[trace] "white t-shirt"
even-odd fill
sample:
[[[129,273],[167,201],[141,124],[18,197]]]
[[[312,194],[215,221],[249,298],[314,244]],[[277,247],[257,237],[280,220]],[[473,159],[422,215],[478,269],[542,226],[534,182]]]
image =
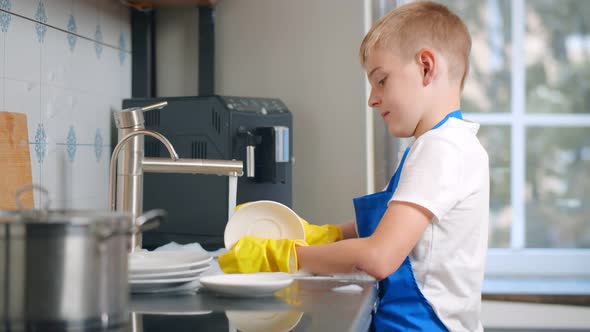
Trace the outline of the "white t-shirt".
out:
[[[480,320],[481,294],[488,237],[489,201],[489,169],[488,156],[476,136],[480,125],[450,117],[442,126],[427,132],[411,143],[409,152],[403,167],[398,186],[391,200],[409,202],[422,206],[434,214],[433,220],[410,254],[410,258],[416,280],[420,289],[446,327],[451,331],[484,331]]]

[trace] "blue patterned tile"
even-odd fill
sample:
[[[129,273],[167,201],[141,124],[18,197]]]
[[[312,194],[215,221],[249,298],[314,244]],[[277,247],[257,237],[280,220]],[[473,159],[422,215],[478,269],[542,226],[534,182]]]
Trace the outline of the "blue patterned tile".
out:
[[[76,136],[75,131],[73,126],[70,126],[68,133],[67,140],[66,139],[67,147],[68,158],[72,163],[75,159],[77,147],[76,144]]]
[[[42,163],[45,157],[47,149],[47,138],[45,130],[43,124],[39,124],[36,130],[35,139],[35,150],[38,163]]]
[[[121,32],[119,36],[118,46],[119,48],[119,58],[121,66],[124,63],[126,55],[126,43],[125,38],[123,32]]]
[[[95,39],[95,49],[97,57],[98,58],[100,59],[103,49],[103,37],[100,24],[96,26]]]
[[[67,36],[68,43],[71,51],[73,52],[75,48],[77,40],[77,34],[76,36],[77,30],[77,25],[75,19],[73,15],[70,15],[68,22],[67,27],[68,32],[70,32]]]
[[[12,15],[8,13],[4,12],[0,12],[0,28],[3,32],[7,32],[12,18]],[[11,1],[9,0],[0,0],[0,9],[7,11],[11,11]]]
[[[35,25],[35,27],[38,39],[38,40],[41,44],[44,40],[47,29],[46,22],[47,24],[47,17],[45,7],[43,1],[39,1],[37,8],[36,15],[35,13],[35,18],[37,22]]]
[[[103,150],[103,140],[102,135],[100,129],[96,129],[94,145],[94,150],[97,163],[98,162],[100,161]]]

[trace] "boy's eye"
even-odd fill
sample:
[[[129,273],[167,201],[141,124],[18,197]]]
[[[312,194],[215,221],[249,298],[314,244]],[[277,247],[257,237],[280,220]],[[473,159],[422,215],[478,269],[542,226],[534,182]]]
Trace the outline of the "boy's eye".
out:
[[[378,81],[378,86],[383,87],[385,83],[386,78],[384,78]]]

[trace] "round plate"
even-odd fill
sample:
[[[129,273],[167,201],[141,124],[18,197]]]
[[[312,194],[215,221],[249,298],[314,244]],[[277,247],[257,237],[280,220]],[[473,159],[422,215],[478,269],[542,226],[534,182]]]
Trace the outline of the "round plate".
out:
[[[226,226],[224,234],[224,242],[226,249],[230,250],[237,241],[244,236],[251,235],[264,238],[277,239],[299,239],[303,240],[305,236],[304,228],[297,214],[286,206],[280,203],[272,201],[256,201],[247,204],[242,207],[231,216]]]
[[[288,286],[293,282],[293,278],[289,274],[283,273],[253,273],[249,274],[224,274],[201,277],[200,282],[203,287],[220,294],[229,295],[240,297],[255,297],[270,296],[275,292]]]
[[[178,278],[173,278],[151,279],[137,279],[129,280],[129,284],[132,285],[164,285],[171,284],[169,285],[175,284],[194,281],[199,279],[199,275],[195,276]]]
[[[130,274],[147,273],[157,273],[177,271],[185,271],[193,267],[206,264],[212,260],[211,256],[205,253],[189,251],[190,250],[171,250],[169,251],[142,251],[134,252],[129,255],[129,270]]]
[[[129,280],[145,280],[165,278],[178,278],[191,277],[196,276],[209,269],[211,266],[208,264],[203,266],[191,267],[190,269],[177,271],[157,273],[134,273],[129,275]]]

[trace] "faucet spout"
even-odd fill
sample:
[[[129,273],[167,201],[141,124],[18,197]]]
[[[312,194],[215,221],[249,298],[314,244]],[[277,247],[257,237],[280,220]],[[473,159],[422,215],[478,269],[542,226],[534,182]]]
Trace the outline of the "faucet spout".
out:
[[[172,160],[165,158],[146,158],[143,159],[142,167],[145,172],[158,173],[177,173],[200,174],[210,174],[224,176],[243,176],[243,161],[227,160],[199,159],[182,159]]]
[[[116,210],[116,199],[115,195],[116,181],[116,165],[119,153],[126,143],[136,136],[142,135],[154,137],[164,144],[170,154],[171,159],[175,161],[179,159],[178,155],[169,140],[161,134],[157,132],[151,130],[145,129],[140,129],[129,133],[123,137],[113,150],[112,156],[110,162],[109,187],[109,206],[112,211]]]

